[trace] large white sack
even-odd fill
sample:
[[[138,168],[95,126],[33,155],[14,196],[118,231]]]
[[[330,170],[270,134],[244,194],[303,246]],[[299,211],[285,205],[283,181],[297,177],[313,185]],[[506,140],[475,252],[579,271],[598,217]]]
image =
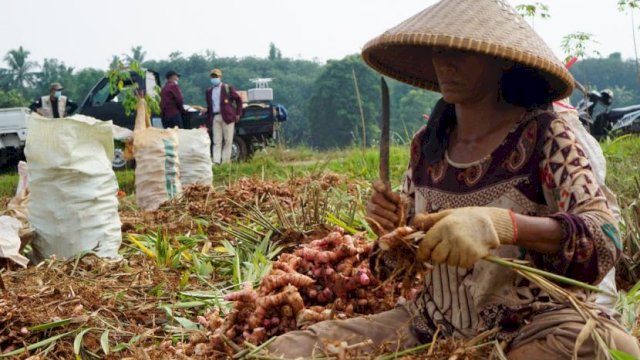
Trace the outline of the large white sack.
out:
[[[620,210],[616,196],[608,187],[605,182],[606,174],[606,160],[602,150],[598,142],[584,127],[580,121],[578,113],[569,103],[568,99],[564,101],[554,102],[554,111],[564,120],[569,124],[571,128],[589,160],[592,170],[601,189],[605,195],[609,206],[613,213],[617,221],[621,221]],[[615,279],[615,267],[613,267],[598,286],[605,292],[597,294],[596,303],[613,310],[617,301],[617,289]]]
[[[178,129],[179,152],[180,174],[180,181],[183,186],[195,184],[211,186],[213,180],[212,163],[210,152],[211,142],[206,128],[190,129]]]
[[[19,234],[22,227],[21,223],[18,219],[8,216],[2,215],[4,216],[0,216],[0,258],[7,258],[24,267],[28,264],[28,259],[20,254],[21,242]]]
[[[28,131],[25,152],[28,162],[30,200],[28,205],[29,221],[36,230],[36,237],[33,242],[34,257],[37,261],[54,254],[59,257],[68,258],[87,250],[95,250],[97,256],[117,258],[122,236],[116,193],[118,188],[116,177],[112,169],[111,162],[113,151],[113,137],[111,123],[84,116],[75,118],[48,119],[37,115],[31,115],[28,120]]]

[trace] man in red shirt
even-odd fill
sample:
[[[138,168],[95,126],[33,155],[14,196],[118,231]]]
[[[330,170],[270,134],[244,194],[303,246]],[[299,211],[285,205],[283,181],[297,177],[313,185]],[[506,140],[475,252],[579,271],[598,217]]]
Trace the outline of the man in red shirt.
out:
[[[175,128],[173,127],[183,128],[183,123],[182,114],[184,110],[183,104],[184,98],[179,86],[178,85],[178,80],[181,76],[175,71],[171,70],[166,73],[166,82],[160,93],[160,103],[162,123],[164,128]]]

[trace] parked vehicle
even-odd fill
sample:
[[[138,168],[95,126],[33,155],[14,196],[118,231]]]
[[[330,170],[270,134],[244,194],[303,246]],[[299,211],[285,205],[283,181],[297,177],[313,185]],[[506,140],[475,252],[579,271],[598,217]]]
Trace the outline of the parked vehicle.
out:
[[[577,108],[581,122],[590,131],[592,135],[598,139],[616,133],[640,133],[640,105],[636,105],[620,108],[610,108],[614,99],[613,91],[606,89],[600,92],[594,91],[585,94],[585,98],[578,103]],[[598,104],[601,104],[606,108],[593,117],[595,109]]]
[[[26,139],[27,129],[26,121],[30,112],[30,108],[12,108],[0,109],[0,166],[4,166],[10,162],[19,159],[23,156],[23,151]]]
[[[249,98],[244,105],[244,114],[236,125],[232,149],[232,161],[239,161],[247,159],[258,149],[267,145],[278,136],[279,123],[287,119],[285,108],[281,105],[273,102],[272,99],[264,98],[253,99]],[[118,98],[119,93],[110,94],[108,79],[105,77],[98,82],[87,95],[79,107],[77,113],[82,114],[104,120],[112,120],[115,125],[130,129],[134,127],[134,114],[126,115],[124,108]],[[152,95],[161,84],[158,73],[150,70],[146,70],[144,78],[132,71],[131,76],[131,82],[125,86],[137,83],[139,88]],[[207,127],[211,136],[211,129],[205,116],[200,115],[198,109],[186,106],[183,118],[184,127],[188,129],[202,127]],[[116,149],[114,157],[114,168],[121,168],[126,166],[121,147]],[[159,114],[152,114],[152,124],[156,127],[162,127]]]

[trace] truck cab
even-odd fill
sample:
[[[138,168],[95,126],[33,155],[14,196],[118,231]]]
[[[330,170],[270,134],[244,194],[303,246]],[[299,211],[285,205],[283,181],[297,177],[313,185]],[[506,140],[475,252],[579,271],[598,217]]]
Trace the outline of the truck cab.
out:
[[[241,161],[250,157],[257,149],[269,145],[278,135],[279,123],[286,120],[286,109],[281,105],[273,102],[271,97],[263,95],[254,96],[255,91],[249,91],[246,101],[243,105],[244,113],[240,120],[236,125],[232,149],[232,161]],[[105,77],[100,80],[87,95],[78,108],[77,113],[103,120],[112,120],[115,125],[133,130],[135,121],[135,114],[126,115],[118,93],[111,94],[108,79]],[[125,86],[136,82],[139,88],[151,95],[155,95],[155,88],[161,86],[161,82],[157,72],[146,69],[143,76],[131,71],[131,82]],[[199,114],[199,110],[186,105],[183,117],[183,124],[186,129],[205,127],[209,129],[210,136],[212,136],[211,124],[207,124],[207,116]],[[114,168],[119,169],[126,166],[121,147],[114,155]],[[162,124],[158,114],[152,114],[152,126],[161,128]]]

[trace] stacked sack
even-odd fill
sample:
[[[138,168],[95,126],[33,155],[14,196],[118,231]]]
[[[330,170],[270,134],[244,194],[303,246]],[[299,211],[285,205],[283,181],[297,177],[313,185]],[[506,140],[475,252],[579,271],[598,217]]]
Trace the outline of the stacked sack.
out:
[[[78,115],[71,118],[50,119],[32,113],[28,120],[28,133],[25,152],[28,162],[30,200],[28,204],[28,220],[36,231],[36,236],[32,243],[34,260],[39,261],[51,255],[68,258],[84,251],[93,250],[98,256],[114,258],[118,258],[118,250],[121,243],[121,226],[118,210],[118,201],[116,195],[118,184],[112,168],[111,158],[114,150],[111,122]]]
[[[136,160],[135,179],[137,204],[143,211],[154,211],[163,203],[179,195],[183,191],[180,179],[179,143],[177,129],[160,129],[151,127],[150,120],[146,110],[146,103],[144,99],[140,99],[137,106],[135,128],[133,138],[133,153]]]
[[[206,128],[190,129],[178,129],[179,151],[180,179],[182,186],[193,185],[198,185],[211,186],[213,180],[212,163],[210,155],[211,142]]]

